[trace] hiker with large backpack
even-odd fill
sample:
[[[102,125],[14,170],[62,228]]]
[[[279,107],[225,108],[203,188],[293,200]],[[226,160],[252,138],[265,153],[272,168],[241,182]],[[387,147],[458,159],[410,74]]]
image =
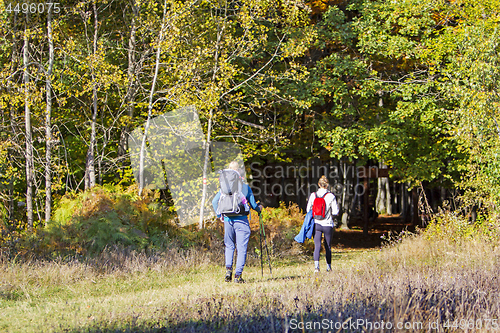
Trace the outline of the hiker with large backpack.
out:
[[[233,259],[235,248],[237,252],[236,268],[235,271],[234,282],[241,283],[245,282],[242,278],[243,269],[246,261],[248,241],[251,233],[248,216],[251,208],[260,213],[262,205],[258,204],[249,185],[244,183],[239,172],[239,168],[238,163],[233,161],[229,164],[229,168],[219,171],[220,190],[214,198],[212,204],[217,216],[224,224],[225,262],[226,269],[225,282],[232,282],[233,263]]]
[[[314,256],[315,273],[320,273],[319,262],[322,236],[324,235],[325,251],[326,252],[327,272],[331,271],[331,239],[334,229],[334,225],[333,216],[338,215],[339,211],[335,195],[332,192],[328,191],[329,185],[328,179],[323,174],[318,182],[319,190],[311,194],[308,201],[307,212],[312,211],[314,222],[314,242],[315,246],[314,251]]]

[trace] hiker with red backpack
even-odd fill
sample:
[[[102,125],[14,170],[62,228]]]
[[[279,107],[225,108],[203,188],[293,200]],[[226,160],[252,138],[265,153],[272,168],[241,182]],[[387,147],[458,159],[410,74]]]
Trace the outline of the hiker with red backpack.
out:
[[[326,252],[327,272],[331,271],[331,239],[334,229],[334,225],[333,216],[338,215],[339,211],[335,195],[328,190],[329,186],[329,180],[323,175],[318,182],[319,190],[311,194],[308,201],[307,212],[312,211],[312,216],[314,220],[314,242],[315,246],[314,251],[314,257],[315,273],[320,273],[319,262],[322,236],[324,235],[325,251]]]
[[[242,182],[242,178],[239,171],[239,167],[237,162],[234,161],[229,164],[229,168],[219,171],[220,190],[213,199],[212,204],[217,216],[224,224],[225,263],[226,269],[225,282],[232,282],[233,263],[233,259],[235,248],[237,252],[236,268],[235,271],[234,282],[239,283],[244,283],[242,276],[243,269],[246,261],[247,252],[247,248],[251,232],[248,217],[250,213],[250,207],[260,213],[263,205],[258,204],[249,185]]]

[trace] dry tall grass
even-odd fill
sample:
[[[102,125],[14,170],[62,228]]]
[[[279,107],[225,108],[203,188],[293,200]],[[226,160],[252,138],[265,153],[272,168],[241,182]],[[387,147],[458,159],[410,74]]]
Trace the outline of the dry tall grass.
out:
[[[199,251],[172,251],[149,255],[119,251],[107,251],[98,258],[84,262],[74,261],[30,262],[20,263],[4,260],[0,261],[0,330],[20,332],[58,331],[77,332],[294,332],[305,331],[360,332],[364,331],[451,332],[455,331],[482,332],[500,330],[500,249],[491,237],[470,237],[458,238],[443,237],[430,227],[430,232],[397,240],[390,246],[379,250],[337,255],[330,273],[312,274],[312,262],[283,261],[273,267],[273,278],[267,273],[263,279],[257,262],[245,269],[246,285],[228,284],[223,282],[222,254]]]
[[[384,249],[377,253],[365,253],[355,261],[338,261],[333,273],[324,273],[317,277],[309,272],[295,279],[296,275],[246,288],[237,297],[223,293],[202,300],[173,302],[161,309],[163,319],[148,327],[147,331],[181,331],[276,332],[299,331],[329,331],[358,332],[367,331],[450,332],[459,330],[484,332],[499,329],[500,307],[500,285],[499,250],[481,241],[470,241],[466,247],[444,241],[436,242],[420,237],[404,241],[395,247]]]

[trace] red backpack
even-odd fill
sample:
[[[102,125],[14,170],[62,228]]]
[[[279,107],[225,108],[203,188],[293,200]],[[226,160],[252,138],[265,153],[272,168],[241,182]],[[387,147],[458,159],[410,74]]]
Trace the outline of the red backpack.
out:
[[[312,208],[313,216],[314,219],[321,220],[325,219],[326,215],[326,202],[324,198],[329,192],[327,191],[322,197],[318,197],[317,192],[315,192],[315,194],[316,198],[314,199]]]

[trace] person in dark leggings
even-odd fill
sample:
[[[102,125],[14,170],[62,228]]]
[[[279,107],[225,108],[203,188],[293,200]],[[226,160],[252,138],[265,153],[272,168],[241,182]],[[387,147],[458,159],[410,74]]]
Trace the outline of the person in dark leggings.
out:
[[[307,212],[313,209],[314,202],[316,198],[324,198],[325,214],[323,219],[314,218],[314,242],[315,246],[314,253],[314,259],[315,273],[319,273],[320,270],[319,263],[322,236],[324,235],[324,239],[326,256],[327,267],[326,271],[331,271],[331,238],[334,226],[333,217],[339,213],[339,209],[337,203],[335,195],[328,190],[329,186],[329,180],[323,175],[318,182],[319,190],[311,194],[308,201]]]
[[[315,246],[313,258],[315,263],[315,272],[319,272],[319,262],[320,256],[322,235],[324,234],[324,242],[327,266],[327,271],[331,271],[331,261],[332,257],[331,252],[331,239],[333,232],[333,226],[324,226],[315,222],[314,241]]]

